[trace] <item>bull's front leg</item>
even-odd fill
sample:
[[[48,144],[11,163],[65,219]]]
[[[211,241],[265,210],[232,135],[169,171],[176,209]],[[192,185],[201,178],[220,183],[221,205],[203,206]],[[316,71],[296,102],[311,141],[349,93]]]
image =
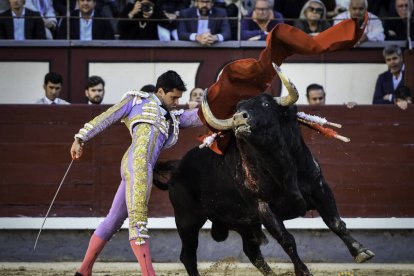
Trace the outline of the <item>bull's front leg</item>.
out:
[[[345,222],[341,220],[336,205],[335,199],[333,194],[328,185],[322,177],[321,181],[322,185],[319,185],[320,189],[317,189],[312,195],[312,199],[316,208],[316,209],[321,216],[327,226],[336,234],[340,237],[347,247],[351,254],[354,258],[355,262],[360,263],[366,262],[376,255],[370,250],[366,248],[359,242],[353,238],[346,227]]]
[[[275,217],[267,202],[259,201],[258,206],[259,213],[262,223],[269,232],[279,243],[290,258],[294,266],[296,276],[310,276],[312,275],[305,264],[302,261],[298,255],[296,247],[295,239],[286,229],[283,223],[283,221]]]

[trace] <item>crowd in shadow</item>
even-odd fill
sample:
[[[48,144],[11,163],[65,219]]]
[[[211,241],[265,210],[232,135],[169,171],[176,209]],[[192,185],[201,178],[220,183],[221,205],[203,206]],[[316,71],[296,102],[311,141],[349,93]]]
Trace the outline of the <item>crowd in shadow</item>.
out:
[[[296,27],[311,35],[315,35],[340,22],[345,19],[354,18],[361,22],[366,11],[369,18],[365,33],[360,42],[392,40],[406,40],[414,34],[413,0],[309,0],[196,0],[179,1],[175,0],[5,0],[0,3],[0,39],[28,40],[33,39],[69,39],[86,41],[91,40],[107,40],[118,39],[125,40],[194,41],[204,45],[209,45],[230,40],[265,40],[269,32],[279,23],[285,23]]]

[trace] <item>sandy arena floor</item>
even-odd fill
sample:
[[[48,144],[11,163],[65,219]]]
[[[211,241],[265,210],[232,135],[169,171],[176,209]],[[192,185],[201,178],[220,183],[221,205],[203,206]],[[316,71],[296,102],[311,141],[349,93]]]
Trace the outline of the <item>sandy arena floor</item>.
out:
[[[328,264],[315,263],[307,265],[315,276],[406,276],[414,276],[414,264]],[[57,263],[0,263],[0,276],[65,276],[73,276],[79,263],[67,262],[59,262]],[[216,263],[203,263],[199,264],[200,274],[206,276],[217,276],[222,275],[231,276],[247,276],[260,275],[252,265],[244,263],[237,263],[231,260],[226,260]],[[94,268],[94,272],[93,276],[124,276],[141,275],[138,270],[138,265],[135,263],[121,263],[97,263]],[[159,263],[155,263],[154,267],[158,276],[182,276],[187,275],[182,264]],[[288,276],[294,276],[292,264],[284,263],[271,263],[270,265],[277,275]]]

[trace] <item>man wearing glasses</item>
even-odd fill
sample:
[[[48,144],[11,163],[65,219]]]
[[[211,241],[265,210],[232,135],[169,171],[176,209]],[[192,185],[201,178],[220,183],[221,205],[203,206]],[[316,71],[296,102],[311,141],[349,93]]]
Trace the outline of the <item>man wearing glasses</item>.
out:
[[[195,7],[185,9],[180,12],[180,19],[178,27],[178,35],[180,40],[195,41],[203,45],[209,46],[217,42],[225,41],[231,39],[231,31],[226,11],[221,8],[213,7],[213,0],[195,0]]]
[[[413,0],[396,0],[395,3],[396,15],[392,15],[392,17],[399,17],[399,19],[393,19],[385,20],[384,25],[385,32],[386,36],[386,40],[407,40],[407,17],[410,22],[410,35],[411,39],[414,39],[414,7]]]
[[[364,33],[359,42],[359,44],[368,41],[384,41],[385,37],[384,33],[384,29],[381,20],[375,15],[369,12],[368,13],[368,22]],[[354,19],[358,19],[361,24],[362,24],[365,12],[367,11],[368,5],[367,0],[351,0],[349,4],[348,11],[341,13],[334,17],[334,25],[338,24],[343,20],[352,18]]]
[[[294,26],[298,28],[311,35],[316,35],[321,32],[322,32],[330,27],[330,23],[326,19],[327,11],[326,7],[322,1],[318,0],[309,0],[303,7],[300,14],[299,20],[296,21]]]
[[[257,0],[255,4],[254,10],[247,15],[241,22],[241,40],[265,40],[269,32],[279,23],[284,23],[283,16],[279,13],[273,10],[272,5],[269,0]]]

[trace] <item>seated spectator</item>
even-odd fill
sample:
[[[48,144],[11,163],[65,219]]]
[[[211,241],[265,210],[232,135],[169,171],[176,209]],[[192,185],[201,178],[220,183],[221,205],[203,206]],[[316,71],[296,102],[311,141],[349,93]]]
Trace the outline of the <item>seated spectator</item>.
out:
[[[195,41],[203,45],[211,45],[217,42],[222,42],[231,38],[231,31],[226,12],[224,9],[213,7],[213,0],[195,0],[195,6],[181,11],[179,19],[189,19],[187,20],[180,20],[178,26],[178,35],[180,40]]]
[[[407,109],[408,105],[412,103],[412,94],[409,88],[410,87],[404,86],[399,86],[396,91],[396,95],[394,103],[401,109],[403,110]]]
[[[309,0],[303,7],[300,15],[299,20],[296,21],[295,26],[296,27],[311,35],[315,35],[329,28],[330,24],[326,19],[326,8],[324,4],[319,0]]]
[[[269,32],[278,24],[284,22],[283,17],[281,14],[273,10],[273,8],[269,0],[257,0],[253,11],[247,15],[247,17],[242,19],[241,26],[241,40],[265,40]]]
[[[158,9],[160,12],[160,19],[165,19],[158,24],[158,34],[161,41],[178,40],[178,32],[177,34],[178,23],[176,20],[180,14],[180,10],[190,7],[191,1],[189,0],[182,1],[180,0],[159,0],[157,3]]]
[[[202,88],[198,88],[196,87],[191,90],[188,104],[188,108],[191,109],[199,107],[201,103],[202,99],[204,95],[204,91]]]
[[[37,12],[24,7],[25,0],[8,0],[11,8],[0,14],[0,39],[12,39],[16,40],[39,39],[46,39],[45,26],[41,17],[40,13]]]
[[[97,40],[109,40],[114,39],[114,32],[111,24],[109,20],[104,20],[100,14],[95,10],[96,2],[95,0],[78,0],[79,10],[75,10],[71,13],[70,26],[70,39],[80,40],[84,41]],[[57,39],[67,39],[67,21],[64,19],[58,29]]]
[[[61,75],[57,73],[53,72],[50,72],[45,75],[44,80],[43,88],[44,90],[45,96],[37,101],[36,104],[69,104],[69,103],[59,97],[60,94],[62,89],[63,80]]]
[[[326,94],[325,93],[323,86],[315,83],[309,85],[306,90],[306,97],[309,105],[325,105]]]
[[[120,18],[126,18],[123,20],[121,19],[118,23],[118,28],[120,35],[120,39],[129,40],[159,40],[158,32],[157,27],[158,22],[154,21],[146,20],[154,18],[155,10],[155,5],[153,1],[147,0],[139,0],[134,3],[128,3],[124,8],[120,15]]]
[[[87,82],[85,90],[85,95],[88,100],[88,104],[101,104],[103,100],[105,92],[105,82],[101,77],[97,76],[90,76],[87,81]]]
[[[399,17],[399,19],[393,19],[385,20],[384,25],[386,40],[407,40],[407,18],[409,18],[410,24],[410,36],[413,41],[414,37],[414,9],[413,0],[396,0],[395,3],[396,14],[391,17]]]
[[[397,88],[403,85],[404,81],[404,69],[403,57],[401,48],[395,45],[391,45],[384,48],[383,53],[384,58],[388,68],[388,70],[378,76],[375,88],[373,99],[373,104],[393,104],[394,102]]]
[[[360,43],[367,41],[384,41],[385,38],[383,26],[381,20],[375,15],[369,12],[368,13],[368,21],[364,33],[361,38],[359,42]],[[361,25],[363,22],[364,16],[366,11],[368,7],[367,0],[351,0],[349,4],[348,11],[338,14],[334,19],[334,25],[339,23],[343,20],[352,18],[354,19],[358,19]]]
[[[302,8],[308,0],[276,0],[274,4],[274,9],[282,14],[286,23],[292,25],[294,25],[295,21],[299,18],[300,14]]]
[[[57,27],[57,21],[55,11],[53,7],[53,5],[52,0],[26,0],[25,7],[34,11],[39,12],[42,17],[45,27],[46,38],[49,39],[53,39],[55,36],[56,31]]]

